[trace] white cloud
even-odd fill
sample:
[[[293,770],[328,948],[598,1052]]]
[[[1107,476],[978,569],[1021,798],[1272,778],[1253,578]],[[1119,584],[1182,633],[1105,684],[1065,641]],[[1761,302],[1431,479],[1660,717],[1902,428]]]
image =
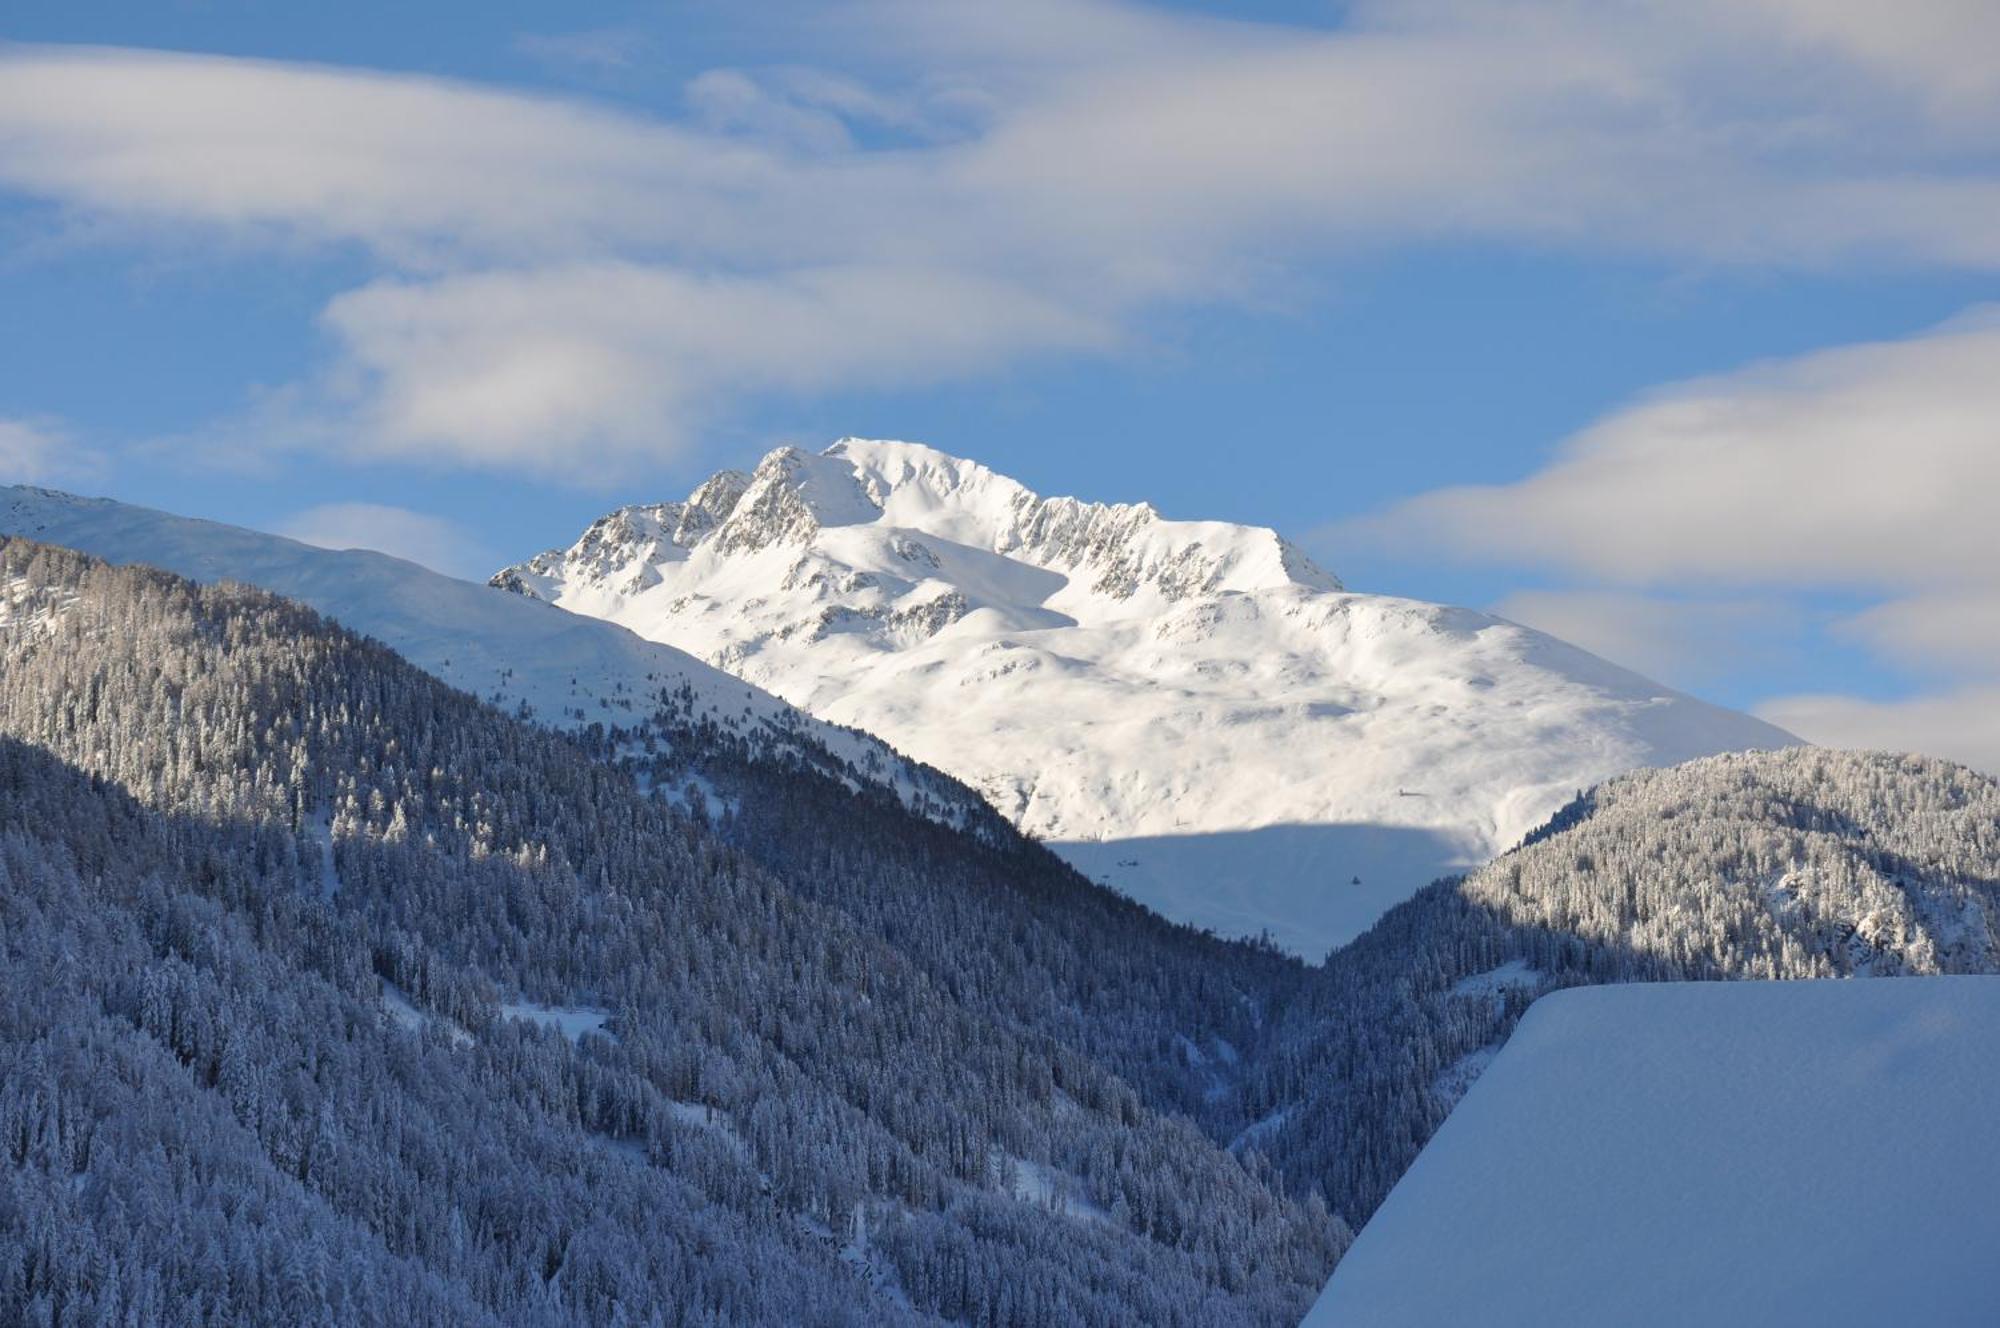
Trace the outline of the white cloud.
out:
[[[1873,0],[1758,0],[1747,8],[1775,22],[1793,40],[1837,51],[1857,64],[1891,78],[1944,114],[1983,115],[2000,92],[2000,66],[1990,56],[2000,45],[2000,10],[1986,0],[1935,0],[1931,3],[1885,5]]]
[[[845,119],[834,111],[800,98],[778,95],[743,70],[717,68],[693,78],[686,88],[686,100],[706,128],[723,133],[740,133],[765,142],[785,144],[805,152],[840,152],[855,146]]]
[[[1104,348],[1114,332],[1021,289],[950,271],[884,268],[818,269],[756,279],[692,276],[667,268],[603,262],[530,272],[485,272],[425,281],[385,281],[339,297],[324,320],[343,348],[339,383],[359,396],[365,448],[380,453],[492,461],[560,477],[576,474],[575,449],[593,445],[592,473],[601,479],[629,460],[678,448],[695,426],[735,394],[895,383],[960,372],[1032,351]]]
[[[1518,591],[1502,599],[1492,611],[1678,687],[1690,690],[1752,668],[1768,669],[1791,654],[1802,616],[1793,606],[1771,599],[1697,599],[1671,598],[1605,589]]]
[[[2000,676],[2000,570],[1989,575],[1989,589],[1950,589],[1888,601],[1855,615],[1840,625],[1842,634],[1907,667],[1965,676]]]
[[[261,228],[303,240],[366,243],[394,260],[436,262],[471,256],[559,253],[636,242],[661,230],[649,214],[677,188],[689,193],[713,183],[714,155],[687,135],[582,104],[425,78],[221,57],[82,48],[15,47],[0,49],[0,181],[84,212],[128,219],[219,226],[254,235]]]
[[[1810,741],[1824,745],[1856,749],[1914,751],[1959,761],[2000,775],[2000,686],[1984,685],[1894,701],[1876,701],[1837,695],[1802,695],[1775,699],[1756,707],[1757,715]]]
[[[1670,588],[1682,597],[1716,587],[1756,587],[1768,598],[1828,591],[1878,600],[1832,625],[1831,634],[1928,683],[1950,678],[1948,690],[1885,703],[1823,694],[1773,700],[1759,713],[1805,737],[1842,745],[1899,746],[1974,760],[2000,772],[2000,467],[2000,313],[1987,308],[1906,340],[1836,348],[1673,387],[1608,416],[1568,441],[1545,469],[1513,484],[1437,490],[1343,529],[1347,539],[1372,538],[1483,561],[1554,568],[1586,583],[1586,588],[1526,602],[1521,615],[1619,659],[1655,664],[1669,675],[1710,650],[1703,637],[1784,635],[1781,619],[1748,619],[1737,634],[1723,621],[1690,624],[1684,607],[1628,588]]]
[[[455,523],[439,517],[398,507],[368,503],[331,503],[308,508],[292,515],[277,527],[277,533],[320,547],[335,549],[368,549],[399,557],[449,575],[481,580],[501,561]]]
[[[694,419],[757,390],[985,372],[1027,353],[1102,351],[1164,304],[1266,296],[1294,263],[1359,247],[1464,238],[1714,262],[1819,265],[1861,260],[2000,269],[2000,77],[1989,59],[1995,8],[1975,0],[1912,0],[1887,12],[1856,0],[1524,0],[1499,8],[1470,0],[1364,0],[1338,29],[1238,22],[1109,0],[863,0],[784,14],[770,67],[714,69],[693,79],[677,120],[432,78],[218,57],[80,48],[0,47],[0,183],[128,237],[197,232],[365,250],[382,278],[327,311],[348,358],[344,387],[372,451],[406,453],[417,436],[459,460],[518,465],[537,421],[623,449],[672,450]],[[671,310],[641,318],[630,307],[551,332],[498,286],[539,289],[575,307],[614,265],[675,296]],[[610,66],[630,52],[623,33],[523,39],[540,54]],[[826,297],[829,274],[887,275],[882,295]],[[492,372],[541,338],[553,343],[520,384]],[[482,279],[492,325],[450,316]],[[421,346],[423,367],[383,364],[375,348]],[[464,395],[470,382],[505,388],[486,409]],[[667,388],[633,385],[640,360]],[[698,311],[715,345],[686,334]]]
[[[513,40],[515,51],[547,64],[599,72],[624,70],[632,66],[650,47],[650,42],[644,33],[632,27],[603,27],[562,33],[522,33]]]
[[[101,454],[76,441],[59,422],[44,418],[0,418],[0,483],[20,483],[71,482],[98,474],[102,468]]]
[[[2000,565],[2000,525],[1992,511],[2000,485],[2000,313],[1980,311],[1910,340],[1841,347],[1670,388],[1604,419],[1567,442],[1548,468],[1516,484],[1445,489],[1421,496],[1357,527],[1381,537],[1574,570],[1632,584],[1677,584],[1687,580],[1803,586],[1927,587],[1991,581]]]

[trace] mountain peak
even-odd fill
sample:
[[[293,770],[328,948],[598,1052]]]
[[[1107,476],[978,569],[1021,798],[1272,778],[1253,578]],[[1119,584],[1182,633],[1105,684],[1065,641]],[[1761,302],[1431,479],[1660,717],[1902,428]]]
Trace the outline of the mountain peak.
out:
[[[1354,935],[1414,888],[1507,848],[1581,787],[1632,766],[1792,740],[1777,729],[1703,705],[1550,639],[1479,613],[1353,593],[1268,527],[1166,518],[1151,505],[1046,497],[979,463],[916,443],[843,438],[819,454],[787,447],[765,455],[751,474],[714,477],[684,503],[614,512],[575,544],[501,573],[495,583],[675,644],[826,719],[867,729],[972,784],[1001,812],[1087,871],[1179,919],[1245,936],[1265,931],[1308,955]]]
[[[823,533],[850,527],[872,527],[906,563],[930,540],[942,540],[1061,576],[1070,601],[1093,599],[1099,612],[1127,606],[1141,610],[1216,594],[1293,586],[1311,590],[1340,590],[1340,582],[1272,529],[1215,522],[1166,520],[1150,503],[1095,503],[1068,497],[1046,498],[979,463],[922,444],[848,437],[815,454],[791,445],[772,450],[749,473],[723,470],[699,485],[685,502],[628,506],[599,519],[569,549],[553,549],[495,575],[491,584],[538,598],[558,598],[557,583],[603,595],[633,596],[662,584],[664,565],[685,562],[698,551],[711,562],[754,557],[776,548],[792,551],[776,577],[797,581],[797,561],[847,563],[851,538],[834,536],[842,551],[823,548]],[[847,572],[882,572],[856,564]]]
[[[755,551],[777,544],[806,545],[824,527],[869,523],[882,515],[880,505],[862,485],[853,469],[837,458],[788,446],[773,450],[761,460],[716,535],[716,547],[723,553]],[[718,476],[703,484],[697,493],[715,483]]]
[[[1092,591],[1114,600],[1128,600],[1151,589],[1169,602],[1225,590],[1252,590],[1292,584],[1319,590],[1338,590],[1341,583],[1274,530],[1221,522],[1167,520],[1151,503],[1096,503],[1069,497],[1046,498],[977,462],[918,443],[843,438],[825,452],[852,465],[891,523],[924,529],[1089,580]]]

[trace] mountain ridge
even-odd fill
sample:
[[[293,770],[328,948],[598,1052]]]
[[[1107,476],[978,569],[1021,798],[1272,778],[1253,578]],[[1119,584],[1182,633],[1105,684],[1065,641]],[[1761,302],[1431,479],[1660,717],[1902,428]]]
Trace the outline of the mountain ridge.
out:
[[[1530,629],[1469,610],[1352,591],[1270,528],[1167,519],[1150,506],[1043,497],[985,466],[920,444],[848,438],[817,454],[777,448],[751,472],[720,471],[682,502],[623,507],[594,523],[576,543],[501,570],[490,584],[669,641],[824,718],[866,729],[967,782],[1010,819],[1086,872],[1177,919],[1233,936],[1267,933],[1293,952],[1316,958],[1434,877],[1476,866],[1517,841],[1582,788],[1633,767],[1798,741],[1782,730],[1690,698]]]
[[[712,540],[723,553],[754,552],[773,545],[805,545],[827,528],[888,520],[914,526],[944,510],[954,517],[940,533],[958,543],[988,546],[1001,555],[1022,555],[1035,565],[1091,573],[1090,591],[1114,600],[1129,599],[1150,588],[1170,602],[1220,590],[1249,590],[1284,584],[1339,591],[1341,582],[1272,529],[1227,523],[1167,520],[1149,503],[1096,503],[1069,497],[1044,497],[978,463],[916,443],[843,438],[816,455],[788,445],[766,455],[753,472],[719,470],[680,502],[626,505],[596,522],[574,546],[545,552],[495,574],[489,584],[546,599],[573,554],[595,555],[600,576],[615,571],[605,558],[623,556],[628,545],[649,542],[655,559],[676,561]],[[918,565],[938,566],[924,550],[903,554]],[[627,592],[658,584],[642,577]],[[1203,537],[1223,547],[1210,553]]]
[[[818,721],[778,698],[663,643],[645,641],[626,630],[528,602],[369,549],[330,550],[276,535],[40,486],[0,487],[0,532],[74,548],[115,563],[144,563],[200,581],[235,580],[293,598],[389,645],[423,670],[488,702],[557,729],[618,726],[671,747],[676,734],[707,726],[730,735],[749,752],[767,759],[799,760],[833,770],[856,787],[873,786],[957,824],[970,824],[985,813],[949,783],[866,733]]]

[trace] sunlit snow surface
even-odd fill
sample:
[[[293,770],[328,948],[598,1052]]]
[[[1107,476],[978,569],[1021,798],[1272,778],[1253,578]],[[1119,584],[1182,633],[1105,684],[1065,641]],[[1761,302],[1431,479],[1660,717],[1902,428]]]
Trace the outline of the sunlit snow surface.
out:
[[[1543,997],[1367,1224],[1306,1322],[1312,1327],[1470,1324],[1548,1328],[1708,1324],[1783,1327],[1901,1324],[1990,1328],[2000,1313],[2000,977],[1936,977],[1790,983],[1702,983],[1589,987]]]
[[[1317,959],[1434,877],[1482,864],[1590,784],[1634,767],[1796,741],[1771,725],[1688,698],[1553,639],[1482,613],[1347,590],[1272,530],[1221,522],[1168,520],[1149,507],[1045,498],[982,466],[917,444],[845,440],[818,456],[781,448],[750,474],[718,474],[683,502],[623,509],[599,521],[575,544],[502,571],[496,583],[683,648],[832,722],[857,726],[960,778],[1082,870],[1180,920],[1236,936],[1268,931],[1284,947]]]

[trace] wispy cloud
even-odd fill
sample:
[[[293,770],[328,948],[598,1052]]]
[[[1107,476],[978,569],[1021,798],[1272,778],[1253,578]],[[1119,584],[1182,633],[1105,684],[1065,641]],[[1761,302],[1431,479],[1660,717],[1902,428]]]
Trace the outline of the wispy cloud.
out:
[[[1461,237],[1716,264],[1900,263],[2000,269],[2000,77],[1986,54],[2000,42],[1998,10],[1974,0],[1928,0],[1897,6],[1770,0],[1358,3],[1338,29],[1235,22],[1105,0],[1030,0],[1002,7],[961,0],[865,0],[803,15],[768,67],[715,69],[690,81],[684,116],[668,119],[447,80],[217,57],[74,48],[0,47],[0,186],[42,197],[127,239],[189,228],[372,254],[379,279],[327,309],[339,359],[304,393],[377,454],[436,453],[481,465],[536,465],[535,429],[549,447],[600,441],[625,454],[670,454],[693,425],[751,393],[986,372],[1026,355],[1100,353],[1139,337],[1162,306],[1266,296],[1292,264],[1363,247]],[[529,39],[543,55],[615,65],[629,49],[615,31]],[[566,312],[547,327],[525,292]],[[636,294],[604,302],[611,270]]]
[[[78,441],[62,422],[48,417],[24,418],[0,418],[0,483],[80,482],[102,473],[104,458],[100,452]]]
[[[368,549],[400,557],[445,574],[481,580],[500,562],[491,551],[458,525],[443,518],[394,506],[366,503],[335,503],[315,506],[293,514],[278,525],[275,532],[309,544],[332,549]]]
[[[1401,542],[1590,573],[1630,584],[1723,583],[1924,588],[1989,581],[2000,567],[2000,523],[1991,518],[2000,479],[2000,310],[1977,310],[1910,339],[1840,347],[1671,387],[1608,417],[1568,441],[1549,467],[1515,484],[1441,489],[1418,497],[1358,527]]]
[[[1768,675],[1795,655],[1804,615],[1795,607],[1778,598],[1661,596],[1614,588],[1515,591],[1491,607],[1493,612],[1542,631],[1677,687],[1694,689],[1753,672]]]
[[[1526,619],[1553,608],[1563,631],[1588,642],[1593,633],[1642,657],[1657,638],[1669,662],[1677,649],[1701,651],[1703,631],[1668,600],[1640,591],[1756,588],[1784,596],[1831,590],[1877,597],[1877,604],[1833,623],[1831,633],[1920,678],[1956,680],[1946,690],[1892,703],[1822,695],[1774,699],[1759,712],[1809,738],[1844,745],[1898,745],[1977,758],[2000,770],[2000,733],[1990,709],[2000,681],[2000,523],[1993,514],[2000,483],[2000,311],[1978,310],[1910,339],[1835,348],[1669,388],[1612,415],[1570,440],[1546,469],[1510,485],[1441,489],[1345,527],[1343,534],[1490,563],[1551,569],[1582,581],[1585,588],[1526,606]],[[1782,622],[1768,617],[1751,623],[1750,640]]]
[[[1990,772],[2000,773],[2000,685],[1965,687],[1898,700],[1881,701],[1834,694],[1814,694],[1779,698],[1756,708],[1759,716],[1792,732],[1827,745],[1870,750],[1916,751],[1966,763]]]
[[[363,447],[384,455],[411,454],[497,462],[554,475],[573,468],[570,449],[595,443],[604,469],[670,446],[739,394],[921,381],[1036,352],[1105,348],[1115,333],[1037,292],[963,272],[889,266],[824,267],[744,279],[615,262],[525,271],[480,272],[427,281],[386,281],[340,296],[323,319],[343,349],[338,380],[355,394]]]
[[[626,70],[640,60],[651,46],[651,39],[643,32],[633,27],[601,27],[591,29],[554,33],[523,33],[516,36],[512,45],[519,53],[547,64],[598,72]]]

